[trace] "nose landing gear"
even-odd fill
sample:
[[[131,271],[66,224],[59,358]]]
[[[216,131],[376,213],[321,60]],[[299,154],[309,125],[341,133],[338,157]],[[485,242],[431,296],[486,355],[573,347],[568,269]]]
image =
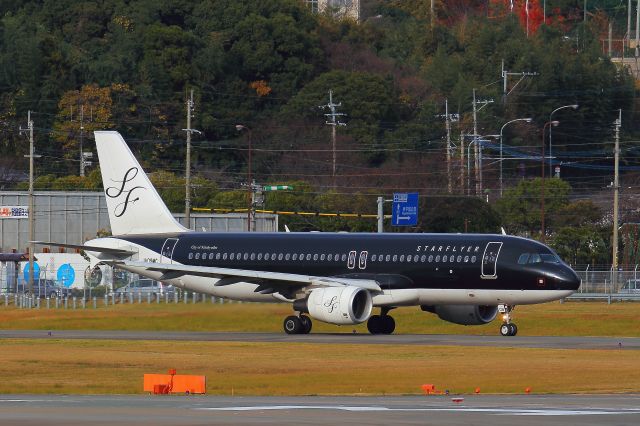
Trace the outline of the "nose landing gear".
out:
[[[515,336],[518,330],[516,325],[513,323],[511,323],[511,317],[510,313],[514,308],[514,306],[506,305],[499,305],[498,308],[499,312],[503,315],[503,323],[500,328],[500,334],[503,336]]]

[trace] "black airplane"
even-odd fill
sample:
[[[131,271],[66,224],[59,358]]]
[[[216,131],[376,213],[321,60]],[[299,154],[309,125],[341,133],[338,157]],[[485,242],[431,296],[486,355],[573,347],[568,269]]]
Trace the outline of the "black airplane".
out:
[[[388,314],[392,309],[402,306],[420,306],[423,311],[434,313],[446,321],[466,325],[480,325],[493,321],[499,311],[503,314],[502,335],[514,336],[518,329],[511,319],[511,311],[516,305],[542,303],[567,297],[579,288],[580,278],[550,248],[536,241],[513,236],[480,234],[308,233],[219,233],[192,232],[175,221],[119,133],[103,131],[95,135],[113,237],[94,239],[79,247],[88,253],[92,266],[104,263],[188,290],[243,301],[291,303],[295,314],[285,318],[283,326],[287,334],[310,333],[312,326],[311,318],[336,325],[351,325],[366,322],[369,331],[374,334],[391,334],[395,328],[395,320]],[[373,315],[373,307],[380,308],[380,314]]]

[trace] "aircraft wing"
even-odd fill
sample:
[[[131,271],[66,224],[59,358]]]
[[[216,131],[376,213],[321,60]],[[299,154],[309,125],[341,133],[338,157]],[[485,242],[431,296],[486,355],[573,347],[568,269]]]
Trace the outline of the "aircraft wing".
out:
[[[302,287],[324,287],[353,286],[363,288],[371,291],[382,292],[381,287],[376,280],[317,276],[253,270],[184,265],[178,264],[167,264],[152,262],[141,262],[124,260],[120,261],[107,262],[116,265],[120,264],[127,266],[145,269],[149,271],[159,272],[163,274],[158,280],[167,280],[177,278],[186,275],[192,275],[216,278],[220,280],[216,285],[226,285],[243,280],[254,282],[265,281]]]

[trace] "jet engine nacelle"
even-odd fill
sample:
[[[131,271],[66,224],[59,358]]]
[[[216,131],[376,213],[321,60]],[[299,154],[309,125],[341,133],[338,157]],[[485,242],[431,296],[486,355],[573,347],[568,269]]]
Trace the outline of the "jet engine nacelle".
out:
[[[435,306],[421,306],[422,310],[434,313],[441,319],[450,322],[462,325],[479,325],[486,324],[494,320],[498,312],[498,306],[474,305],[437,305]]]
[[[318,320],[329,323],[339,325],[349,325],[358,324],[368,320],[371,315],[372,309],[372,298],[369,292],[365,289],[353,286],[347,286],[345,287],[332,287],[320,288],[312,290],[307,299],[298,300],[294,302],[294,309],[303,312],[308,312],[311,317]]]

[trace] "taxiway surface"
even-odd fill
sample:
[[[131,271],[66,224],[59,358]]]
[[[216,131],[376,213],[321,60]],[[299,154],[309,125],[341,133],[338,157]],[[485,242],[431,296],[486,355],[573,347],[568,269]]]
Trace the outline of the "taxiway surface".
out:
[[[407,397],[253,397],[169,396],[64,396],[35,395],[2,395],[0,399],[0,425],[178,425],[231,424],[238,425],[295,424],[388,425],[392,424],[449,425],[467,424],[500,426],[567,425],[640,425],[640,395],[544,395],[493,396],[483,395],[465,396],[463,401],[454,402],[452,396]]]
[[[0,330],[0,338],[52,339],[145,340],[191,341],[250,342],[277,343],[353,344],[381,344],[404,345],[451,346],[515,347],[528,348],[566,349],[597,349],[640,350],[640,338],[610,337],[552,336],[522,336],[504,337],[499,335],[489,336],[463,335],[421,335],[413,334],[379,335],[343,333],[296,335],[287,335],[283,333],[245,333],[223,332],[187,332],[141,331],[47,330]]]

